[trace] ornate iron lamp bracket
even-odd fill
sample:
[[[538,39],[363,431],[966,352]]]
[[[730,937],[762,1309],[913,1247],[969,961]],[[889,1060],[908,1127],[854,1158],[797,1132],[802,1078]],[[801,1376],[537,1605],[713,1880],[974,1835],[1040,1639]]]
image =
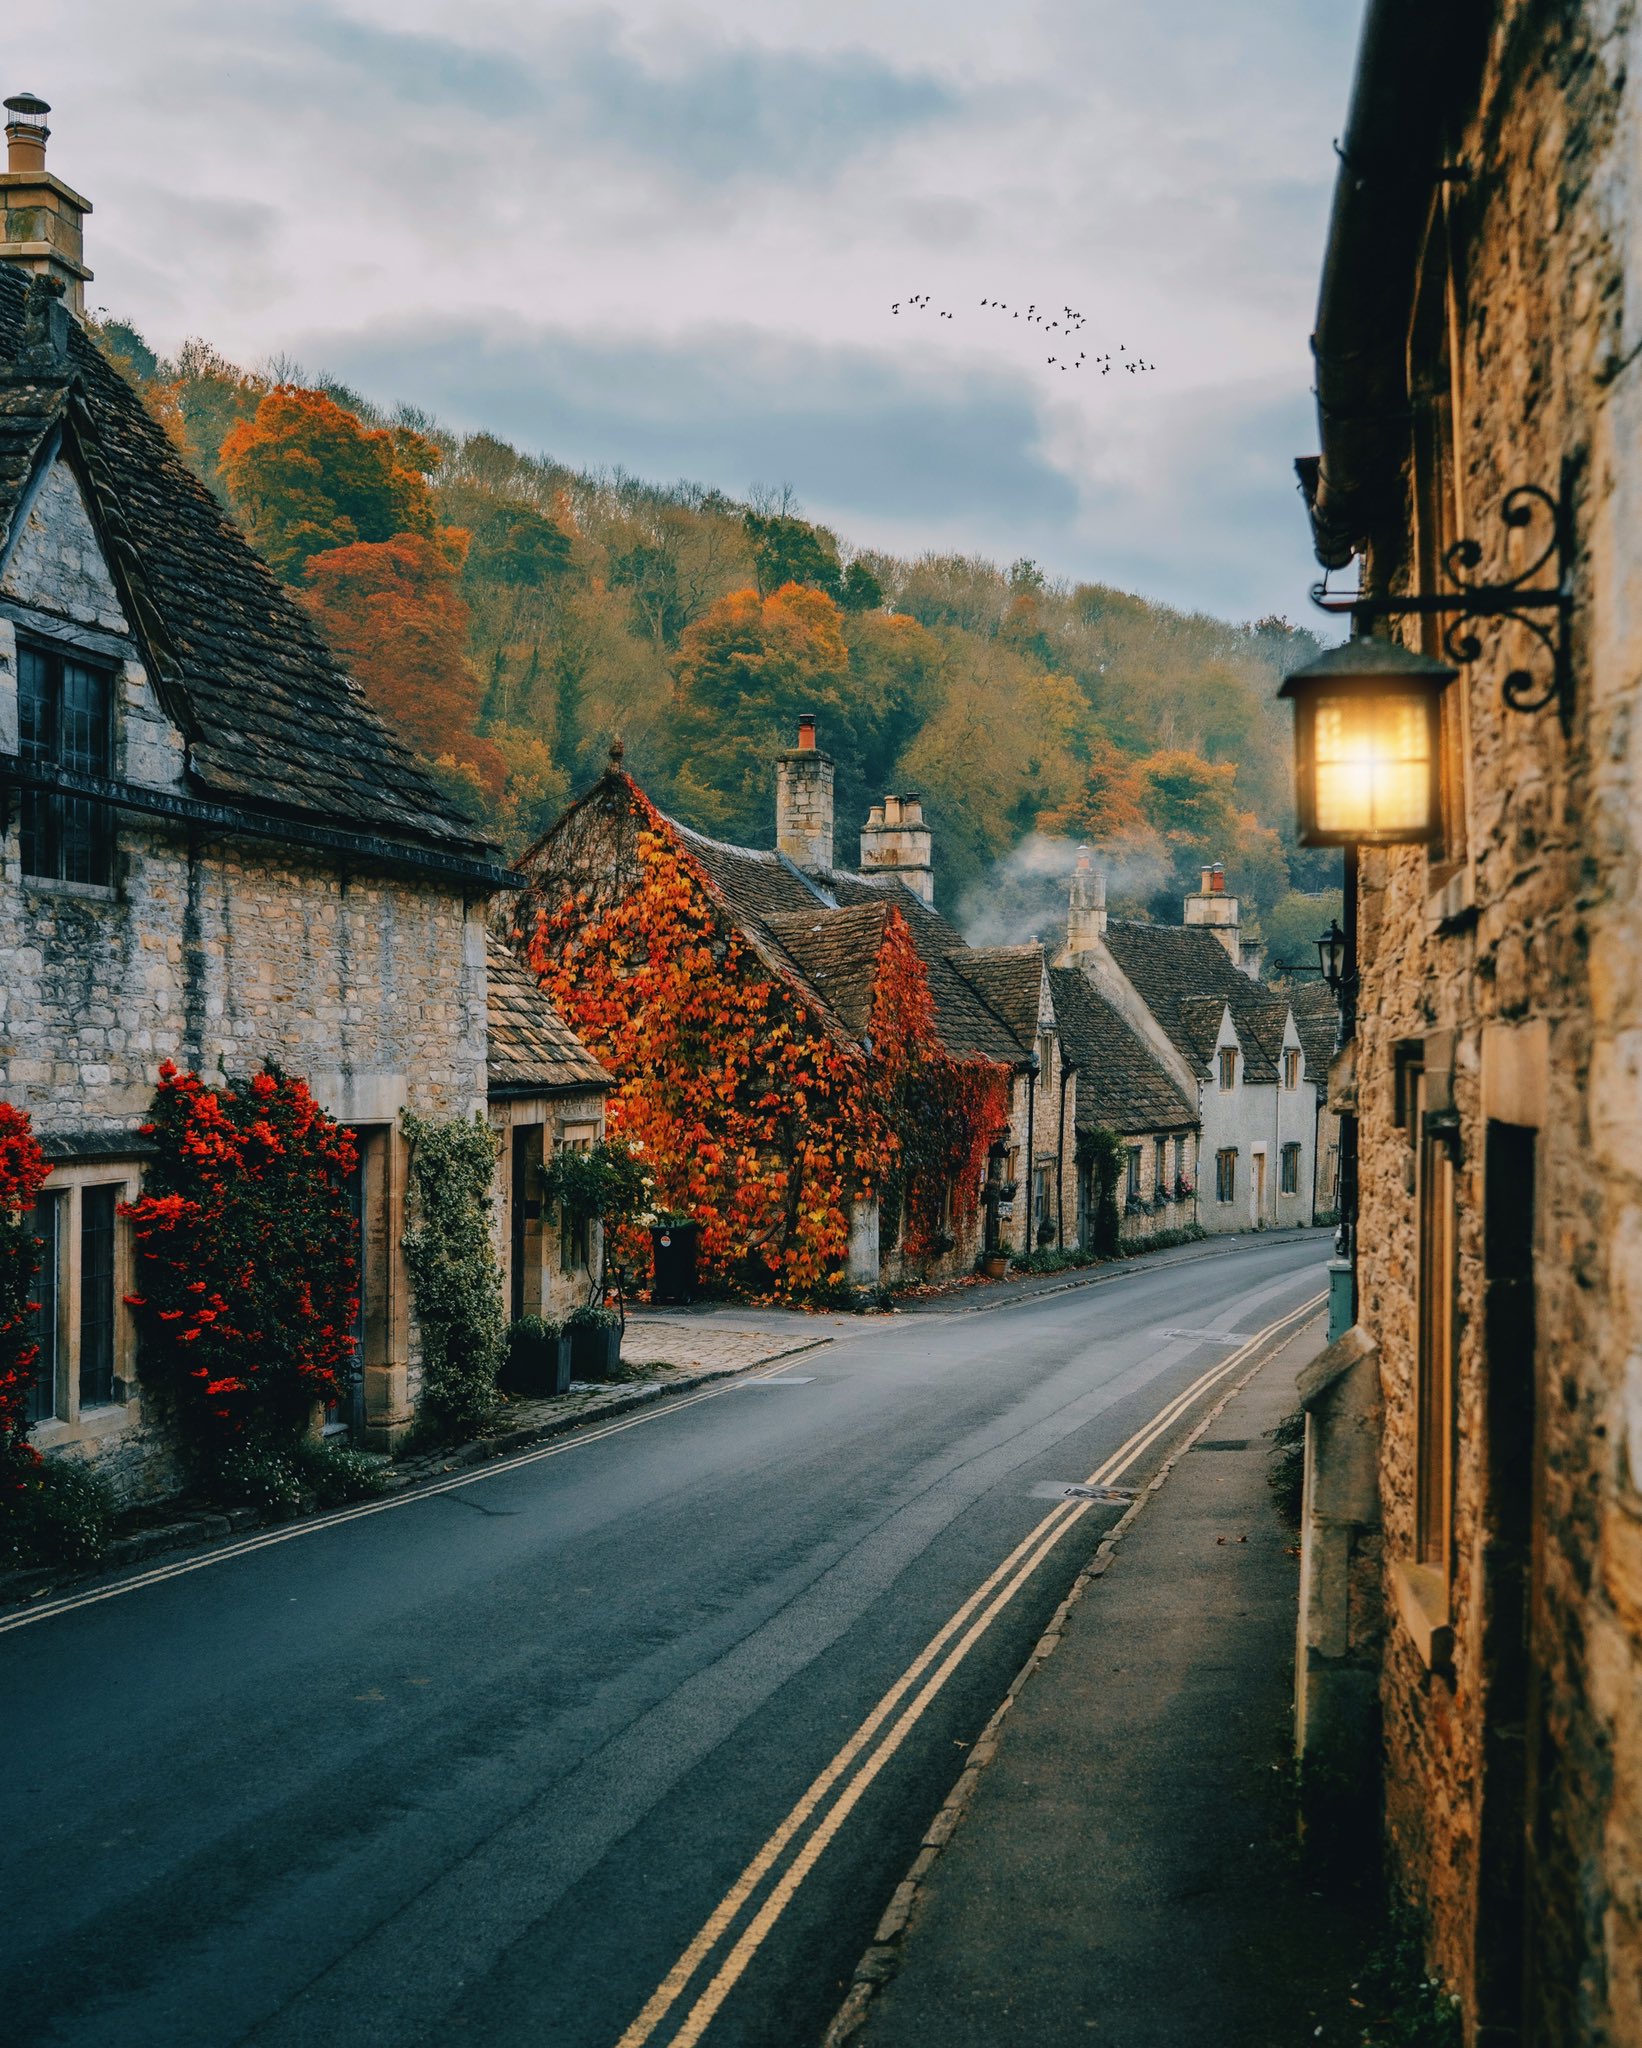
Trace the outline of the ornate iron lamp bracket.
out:
[[[1483,644],[1469,622],[1486,618],[1506,619],[1524,628],[1538,644],[1543,662],[1511,669],[1503,680],[1502,699],[1509,710],[1533,713],[1555,702],[1564,736],[1571,730],[1573,702],[1570,626],[1573,603],[1573,496],[1570,466],[1565,463],[1558,496],[1534,484],[1513,487],[1503,498],[1499,512],[1505,527],[1526,530],[1544,518],[1550,529],[1541,551],[1515,576],[1496,584],[1475,580],[1484,555],[1481,542],[1467,536],[1444,551],[1443,566],[1452,590],[1407,596],[1368,597],[1328,592],[1326,578],[1311,589],[1312,601],[1323,611],[1347,615],[1364,626],[1380,618],[1435,615],[1446,620],[1443,637],[1447,657],[1458,666],[1480,659]]]

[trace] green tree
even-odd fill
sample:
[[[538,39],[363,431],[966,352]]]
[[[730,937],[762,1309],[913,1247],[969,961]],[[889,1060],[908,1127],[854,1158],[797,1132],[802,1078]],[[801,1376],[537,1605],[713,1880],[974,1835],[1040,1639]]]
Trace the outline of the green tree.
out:
[[[843,576],[835,543],[830,535],[798,518],[779,513],[764,515],[751,510],[744,515],[743,526],[753,554],[759,594],[769,595],[788,583],[810,586],[836,600],[843,596]]]

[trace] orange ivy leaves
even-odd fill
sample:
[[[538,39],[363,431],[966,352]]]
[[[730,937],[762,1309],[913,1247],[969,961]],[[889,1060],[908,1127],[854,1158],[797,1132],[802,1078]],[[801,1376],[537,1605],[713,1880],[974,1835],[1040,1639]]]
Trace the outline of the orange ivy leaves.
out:
[[[877,1181],[893,1148],[893,1138],[868,1097],[860,1053],[828,1036],[787,984],[768,970],[742,935],[721,918],[691,863],[637,791],[646,816],[636,847],[639,881],[619,903],[592,915],[584,892],[542,911],[529,938],[529,960],[552,998],[587,1044],[618,1078],[609,1109],[613,1129],[642,1144],[659,1205],[700,1221],[700,1267],[708,1277],[795,1299],[827,1290],[843,1281],[852,1193]]]
[[[609,1110],[613,1129],[642,1144],[659,1205],[699,1221],[701,1270],[711,1279],[795,1300],[834,1290],[845,1280],[852,1199],[884,1188],[906,1158],[917,1157],[919,1204],[907,1212],[938,1221],[948,1178],[969,1171],[975,1187],[956,1191],[972,1210],[985,1146],[1003,1120],[996,1103],[1003,1070],[954,1062],[940,1048],[928,984],[905,922],[892,908],[883,924],[868,1049],[835,1033],[805,998],[722,913],[697,868],[636,785],[625,782],[639,819],[633,884],[613,903],[595,905],[591,886],[572,887],[540,909],[526,936],[529,961],[558,1008],[617,1079]],[[642,1261],[636,1242],[623,1253]]]

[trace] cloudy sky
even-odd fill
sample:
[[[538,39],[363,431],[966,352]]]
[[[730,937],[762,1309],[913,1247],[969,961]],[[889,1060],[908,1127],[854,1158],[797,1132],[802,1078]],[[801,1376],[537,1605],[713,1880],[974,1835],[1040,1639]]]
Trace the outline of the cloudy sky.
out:
[[[56,0],[8,32],[9,83],[53,102],[51,168],[93,199],[91,301],[136,323],[162,351],[197,333],[245,362],[283,355],[575,464],[727,488],[791,485],[805,510],[859,545],[1032,556],[1054,575],[1102,580],[1232,616],[1305,615],[1310,566],[1290,458],[1314,445],[1307,338],[1361,0],[824,0],[616,0],[144,0]],[[1083,350],[1139,353],[1158,367],[1144,377],[1060,371],[1047,344],[982,299],[1083,312]]]

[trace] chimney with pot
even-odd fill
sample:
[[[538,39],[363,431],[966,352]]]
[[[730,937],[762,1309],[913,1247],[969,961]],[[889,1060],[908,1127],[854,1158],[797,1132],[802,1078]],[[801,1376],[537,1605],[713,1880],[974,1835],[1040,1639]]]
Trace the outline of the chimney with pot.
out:
[[[932,835],[923,817],[921,797],[913,792],[887,797],[872,807],[860,837],[860,860],[862,872],[893,871],[924,903],[933,905]]]
[[[1187,926],[1208,927],[1236,965],[1242,966],[1239,900],[1226,892],[1224,866],[1217,862],[1202,868],[1200,890],[1184,898],[1184,921]]]
[[[92,210],[90,202],[46,169],[49,105],[36,95],[24,92],[6,99],[7,170],[0,176],[4,202],[4,235],[0,242],[0,257],[36,274],[56,280],[62,287],[66,306],[78,319],[84,316],[84,286],[94,275],[83,262],[83,218]]]
[[[778,850],[801,868],[830,870],[834,862],[834,763],[817,745],[814,715],[800,716],[796,747],[779,755],[777,763],[776,824]]]
[[[1067,957],[1073,964],[1082,956],[1096,952],[1103,946],[1107,925],[1106,887],[1103,872],[1092,863],[1089,847],[1079,846],[1076,864],[1071,882],[1067,932]]]

